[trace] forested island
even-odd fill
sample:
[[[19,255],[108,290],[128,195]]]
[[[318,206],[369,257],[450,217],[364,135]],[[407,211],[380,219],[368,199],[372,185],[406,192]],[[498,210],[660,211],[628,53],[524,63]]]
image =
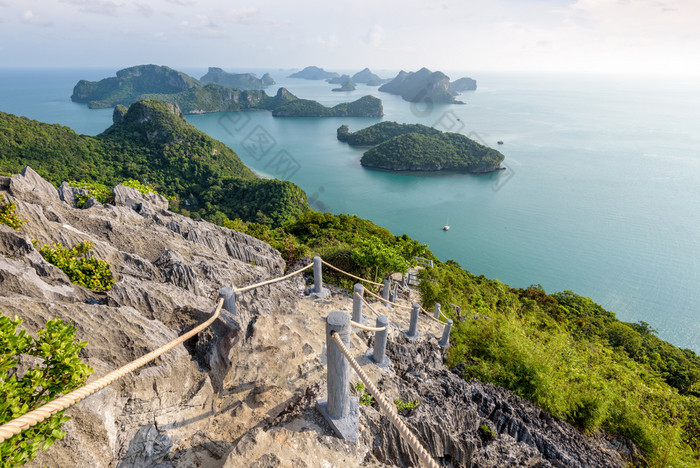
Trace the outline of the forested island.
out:
[[[425,102],[444,103],[463,104],[463,102],[456,100],[454,96],[461,90],[476,89],[476,82],[470,78],[465,78],[455,81],[454,85],[451,85],[449,77],[440,71],[433,72],[426,68],[423,68],[416,72],[410,72],[400,71],[396,77],[391,81],[379,87],[379,91],[399,95],[404,99],[410,102]]]
[[[348,75],[342,75],[341,77],[328,80],[327,79],[328,83],[334,84],[338,84],[342,85],[338,88],[333,88],[332,91],[336,92],[351,91],[355,90],[356,86],[352,78]]]
[[[274,80],[267,72],[260,79],[249,73],[237,74],[229,73],[220,68],[214,67],[209,67],[208,72],[200,78],[199,82],[206,84],[212,83],[242,90],[257,89],[264,89],[271,85],[275,84]]]
[[[90,108],[112,107],[118,105],[128,105],[138,100],[150,99],[176,103],[184,114],[197,114],[213,112],[239,111],[257,109],[272,111],[273,116],[296,117],[375,117],[384,115],[381,100],[367,96],[350,103],[345,103],[329,108],[315,101],[298,98],[284,88],[279,88],[275,96],[268,95],[265,91],[258,89],[243,90],[214,83],[205,84],[183,73],[164,66],[142,65],[118,71],[116,78],[107,78],[96,82],[80,81],[75,87],[71,99],[76,102],[86,102]],[[225,74],[224,70],[210,68],[208,73],[203,77],[213,81],[218,76],[221,82],[231,82],[232,76],[240,80],[242,75]],[[260,82],[273,80],[268,75],[264,75]]]
[[[350,134],[347,126],[343,125],[337,130],[337,139],[354,146],[375,146],[364,153],[361,159],[361,164],[366,167],[394,171],[453,171],[475,173],[485,173],[503,169],[499,166],[505,158],[501,153],[478,143],[461,134],[445,132],[419,124],[399,124],[395,122],[382,122]]]
[[[371,72],[369,68],[366,68],[361,71],[357,73],[352,76],[352,80],[356,83],[363,83],[369,86],[379,86],[385,81],[377,75]]]
[[[311,80],[323,80],[335,78],[339,77],[339,74],[334,72],[328,72],[319,67],[313,66],[308,66],[302,70],[289,75],[290,78],[297,78]]]

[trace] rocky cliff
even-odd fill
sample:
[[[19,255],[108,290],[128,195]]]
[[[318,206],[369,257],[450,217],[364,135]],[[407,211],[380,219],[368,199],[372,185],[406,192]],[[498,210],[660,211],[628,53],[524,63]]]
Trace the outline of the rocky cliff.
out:
[[[313,407],[317,398],[325,394],[325,317],[333,310],[351,311],[350,295],[333,288],[329,300],[303,298],[304,280],[299,276],[245,293],[237,299],[237,315],[226,312],[210,328],[150,364],[92,396],[67,411],[73,419],[64,426],[67,436],[38,457],[32,466],[187,467],[241,467],[417,466],[416,458],[382,414],[372,406],[360,407],[360,440],[356,445],[338,439]],[[19,215],[27,220],[19,233],[0,223],[0,308],[5,315],[22,317],[29,332],[43,326],[48,318],[59,317],[76,325],[78,339],[90,341],[81,357],[95,369],[92,380],[167,342],[206,319],[212,311],[221,285],[245,285],[282,274],[286,266],[277,251],[249,236],[168,212],[166,200],[121,186],[114,188],[114,205],[103,205],[92,200],[78,210],[73,202],[76,190],[64,184],[57,189],[27,167],[20,176],[0,177],[0,193],[16,203]],[[417,408],[403,412],[405,421],[441,466],[620,466],[620,457],[604,439],[590,438],[505,390],[475,381],[467,382],[443,366],[443,351],[436,344],[442,326],[420,320],[421,339],[411,344],[400,333],[407,328],[407,314],[400,310],[374,307],[390,317],[389,354],[394,366],[380,370],[363,357],[373,338],[364,332],[352,333],[352,352],[388,398],[419,402]],[[86,239],[95,243],[94,254],[110,263],[117,282],[109,292],[96,294],[70,282],[64,273],[44,261],[30,240],[73,245]],[[401,300],[417,300],[414,294]]]

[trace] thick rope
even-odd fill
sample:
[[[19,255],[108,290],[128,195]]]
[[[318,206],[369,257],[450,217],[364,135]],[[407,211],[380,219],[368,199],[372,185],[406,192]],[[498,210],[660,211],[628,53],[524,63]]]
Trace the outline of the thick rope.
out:
[[[367,331],[376,332],[384,331],[388,327],[372,327],[364,325],[360,323],[355,322],[351,320],[350,322],[351,326]]]
[[[379,283],[359,277],[347,272],[340,269],[336,267],[322,259],[321,258],[322,263],[327,266],[341,273],[358,280],[364,282],[374,285],[378,286],[382,286],[382,283]]]
[[[276,278],[244,287],[233,290],[235,294],[241,293],[262,286],[273,283],[278,282],[293,276],[300,273],[305,270],[312,267],[314,263],[312,263],[300,269],[288,274],[281,277]]]
[[[399,417],[393,405],[386,401],[361,367],[351,355],[349,351],[345,346],[340,337],[336,332],[332,332],[331,336],[348,361],[365,385],[367,389],[384,411],[391,422],[398,431],[401,436],[409,445],[422,461],[426,465],[431,468],[439,468],[439,466],[433,459],[430,454],[426,451],[418,440],[410,431]]]
[[[383,314],[379,314],[366,299],[359,294],[360,293],[355,292],[354,295],[360,298],[363,303],[378,317]]]
[[[396,303],[390,301],[368,290],[366,290],[366,292],[383,302],[390,304],[390,305],[409,310],[413,309],[412,308],[411,306],[406,306]]]
[[[436,318],[424,309],[421,307],[420,309],[427,317],[433,321],[443,325],[446,325],[446,322],[442,322],[442,321]]]
[[[0,443],[48,418],[54,414],[69,407],[120,378],[146,364],[185,341],[206,328],[218,318],[224,301],[221,297],[212,316],[206,321],[178,338],[155,350],[96,380],[44,405],[0,426]]]

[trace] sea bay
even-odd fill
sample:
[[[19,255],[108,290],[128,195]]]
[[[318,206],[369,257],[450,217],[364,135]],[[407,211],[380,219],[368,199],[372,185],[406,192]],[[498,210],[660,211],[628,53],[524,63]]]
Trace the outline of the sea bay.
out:
[[[442,259],[454,259],[471,272],[498,279],[516,288],[539,282],[548,292],[568,290],[590,297],[626,321],[647,321],[672,343],[700,352],[700,235],[700,150],[700,95],[697,84],[627,77],[447,72],[452,78],[469,75],[478,80],[478,90],[460,95],[465,105],[412,104],[360,84],[355,92],[332,92],[333,84],[284,78],[289,72],[271,72],[279,85],[297,95],[331,105],[372,94],[384,100],[384,119],[322,118],[273,118],[269,112],[191,115],[186,118],[205,132],[231,146],[247,165],[262,175],[289,179],[304,188],[316,209],[355,214],[426,243]],[[346,123],[352,132],[382,120],[421,123],[466,134],[504,152],[506,171],[480,176],[457,174],[395,174],[364,169],[358,164],[363,150],[349,147],[334,138],[337,127]],[[80,133],[97,134],[111,124],[111,109],[92,110],[69,101],[72,88],[79,78],[96,79],[112,75],[115,70],[82,70],[0,69],[0,110],[39,120],[70,126]],[[183,70],[199,78],[206,70]],[[452,228],[448,233],[440,229],[448,221]],[[381,76],[390,77],[396,72],[380,71]]]

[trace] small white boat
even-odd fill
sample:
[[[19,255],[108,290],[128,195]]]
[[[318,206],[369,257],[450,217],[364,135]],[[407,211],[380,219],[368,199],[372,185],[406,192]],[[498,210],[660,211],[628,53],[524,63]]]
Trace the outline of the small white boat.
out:
[[[448,231],[450,230],[450,226],[449,225],[445,225],[444,227],[443,225],[443,229],[444,231]]]

